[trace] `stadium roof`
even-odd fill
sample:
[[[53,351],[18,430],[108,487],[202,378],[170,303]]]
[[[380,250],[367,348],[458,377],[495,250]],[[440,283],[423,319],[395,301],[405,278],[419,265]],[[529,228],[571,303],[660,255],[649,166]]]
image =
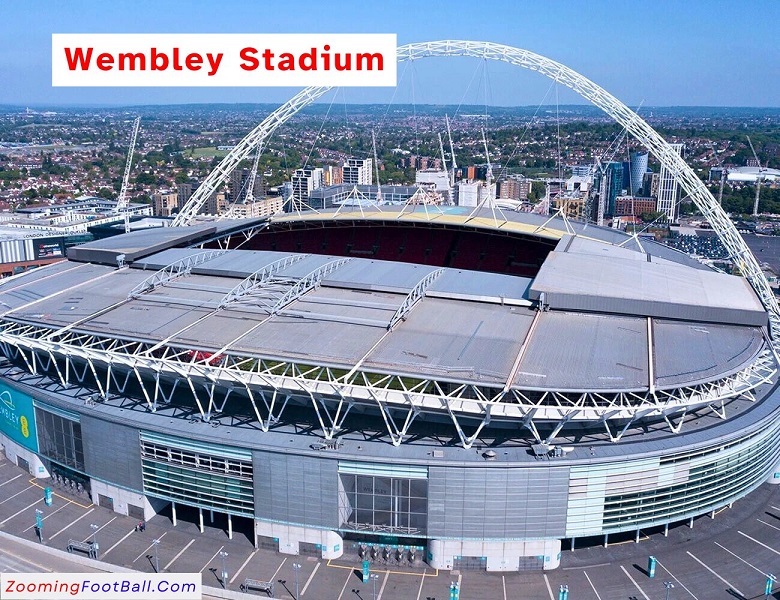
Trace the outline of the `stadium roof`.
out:
[[[402,442],[418,413],[452,421],[464,447],[469,447],[486,424],[503,421],[527,428],[540,440],[536,422],[552,425],[551,440],[569,420],[604,428],[614,442],[636,421],[663,420],[676,433],[689,411],[712,410],[725,417],[725,402],[732,403],[773,381],[777,369],[767,342],[766,314],[742,278],[717,273],[665,246],[613,231],[529,214],[483,210],[474,214],[455,208],[410,207],[372,212],[307,213],[246,221],[227,221],[125,234],[72,249],[67,261],[0,282],[0,337],[34,373],[36,361],[64,361],[65,369],[56,369],[64,386],[69,372],[107,372],[94,383],[104,397],[118,384],[117,374],[138,379],[148,410],[172,396],[179,381],[207,422],[216,408],[215,397],[233,397],[251,404],[261,428],[269,430],[276,398],[312,407],[326,437],[333,437],[351,409],[380,414],[395,445]],[[360,257],[351,254],[336,255],[300,251],[220,249],[235,246],[275,247],[266,235],[279,235],[280,246],[303,247],[306,228],[330,228],[333,252],[338,252],[338,231],[386,227],[385,252],[392,232],[404,226],[404,240],[420,233],[435,243],[438,227],[511,252],[514,244],[537,262],[521,276],[430,265]],[[477,431],[468,437],[459,423],[466,418]],[[301,242],[284,242],[285,231]]]
[[[211,353],[230,352],[276,360],[385,373],[447,381],[540,390],[642,390],[651,387],[649,363],[655,360],[655,386],[714,379],[749,365],[762,348],[764,312],[741,278],[689,268],[660,259],[650,261],[629,249],[610,247],[599,257],[601,242],[563,240],[570,252],[552,252],[536,279],[367,259],[262,251],[227,250],[193,267],[190,272],[132,296],[156,269],[202,254],[198,249],[172,248],[135,261],[129,269],[68,261],[0,286],[0,302],[10,309],[3,318],[56,329],[66,327],[100,336],[160,343]],[[290,261],[265,283],[233,298],[230,293],[249,276],[281,261]],[[334,264],[311,288],[290,294],[302,279]],[[417,303],[404,307],[411,293],[425,279],[431,279]],[[544,293],[550,312],[537,312],[531,305]],[[656,335],[649,341],[648,316]],[[691,364],[692,355],[702,359]]]

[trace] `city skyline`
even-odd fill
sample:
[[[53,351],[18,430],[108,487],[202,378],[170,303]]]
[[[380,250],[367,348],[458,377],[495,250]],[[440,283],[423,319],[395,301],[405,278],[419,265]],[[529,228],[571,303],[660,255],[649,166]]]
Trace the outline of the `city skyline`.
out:
[[[663,0],[644,10],[608,0],[586,3],[564,0],[552,3],[498,1],[480,5],[458,1],[438,10],[416,2],[402,2],[386,7],[349,2],[327,5],[299,1],[295,10],[278,10],[278,5],[240,0],[153,3],[145,0],[132,3],[120,1],[105,5],[85,0],[67,3],[38,1],[7,6],[0,30],[0,75],[5,84],[0,93],[0,104],[37,106],[284,102],[296,91],[290,88],[52,88],[51,84],[51,34],[56,33],[397,33],[399,44],[440,39],[467,39],[491,41],[531,50],[575,69],[631,106],[727,106],[778,107],[779,53],[772,26],[780,14],[779,4],[757,1],[739,4],[726,1],[677,3]],[[399,65],[399,86],[394,102],[487,104],[505,106],[585,103],[578,95],[534,73],[498,63],[481,66],[477,59],[428,60],[406,67]],[[347,88],[339,103],[389,102],[394,93],[392,89]]]

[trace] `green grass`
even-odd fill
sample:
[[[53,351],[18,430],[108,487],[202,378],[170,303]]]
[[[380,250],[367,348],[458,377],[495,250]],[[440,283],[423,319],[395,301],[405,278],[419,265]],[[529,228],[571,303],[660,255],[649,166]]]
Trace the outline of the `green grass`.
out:
[[[184,155],[190,157],[194,158],[215,157],[219,157],[221,158],[227,155],[229,151],[225,150],[217,150],[216,147],[204,147],[200,148],[190,149],[184,152]]]

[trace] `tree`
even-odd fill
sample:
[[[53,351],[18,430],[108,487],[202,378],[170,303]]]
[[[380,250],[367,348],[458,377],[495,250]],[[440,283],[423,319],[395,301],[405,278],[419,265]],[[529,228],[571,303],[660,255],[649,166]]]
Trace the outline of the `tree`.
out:
[[[117,196],[114,191],[106,187],[102,187],[96,193],[97,197],[108,199],[113,199]]]
[[[135,181],[137,184],[148,185],[152,185],[156,183],[157,179],[153,174],[147,172],[143,172],[136,175]]]
[[[655,221],[660,222],[666,222],[666,216],[664,212],[660,211],[655,211],[653,212],[647,212],[640,215],[641,220],[645,223],[650,223]]]
[[[531,189],[528,198],[530,202],[535,202],[545,195],[545,186],[543,182],[533,181]]]

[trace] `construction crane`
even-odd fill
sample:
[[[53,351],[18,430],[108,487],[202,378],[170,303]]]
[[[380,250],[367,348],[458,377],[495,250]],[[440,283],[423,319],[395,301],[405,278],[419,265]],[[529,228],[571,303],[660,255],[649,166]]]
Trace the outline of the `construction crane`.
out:
[[[727,171],[719,157],[715,145],[711,142],[711,147],[713,151],[714,156],[721,171],[719,191],[718,198],[718,204],[722,206],[722,199],[724,190],[724,186],[727,175]]]
[[[114,210],[115,213],[124,212],[124,228],[126,233],[130,231],[129,222],[128,200],[127,195],[129,184],[129,179],[133,155],[139,129],[141,117],[139,116],[134,121],[132,133],[121,188]]]
[[[450,148],[451,154],[451,163],[450,184],[450,188],[455,188],[455,172],[457,168],[456,158],[454,148],[451,132],[449,119],[447,115],[445,115],[445,119]]]
[[[254,191],[256,178],[259,165],[259,161],[262,151],[261,147],[258,145],[253,164],[248,180],[246,184],[247,188],[244,201],[245,204],[251,204],[254,200]]]
[[[482,129],[482,139],[487,163],[486,172],[486,178],[487,194],[490,201],[491,205],[494,204],[494,200],[493,196],[491,192],[491,188],[493,175],[492,168],[484,129]]]
[[[447,165],[444,150],[443,142],[441,134],[439,132],[438,137],[440,149],[442,165],[442,170],[447,175],[448,187],[447,185],[448,202],[450,205],[454,204],[453,199],[453,193],[449,178],[449,174],[447,170]]]
[[[754,201],[753,216],[757,216],[758,212],[760,196],[760,192],[762,177],[762,167],[749,136],[746,136],[750,146],[752,152],[757,164],[758,168],[756,183],[755,199]]]
[[[376,196],[376,201],[379,206],[382,202],[382,198],[381,185],[379,178],[379,168],[376,145],[375,133],[372,128],[372,143],[373,153],[374,165],[376,176],[377,191]]]

